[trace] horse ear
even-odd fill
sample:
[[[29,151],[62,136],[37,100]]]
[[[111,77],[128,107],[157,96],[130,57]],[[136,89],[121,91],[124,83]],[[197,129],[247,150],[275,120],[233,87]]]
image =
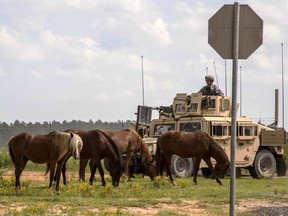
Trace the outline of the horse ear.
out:
[[[73,138],[74,134],[75,133],[70,132],[71,138]]]

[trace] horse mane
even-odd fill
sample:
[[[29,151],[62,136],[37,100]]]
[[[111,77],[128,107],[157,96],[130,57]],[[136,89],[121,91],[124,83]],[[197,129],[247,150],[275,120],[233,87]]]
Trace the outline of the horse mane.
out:
[[[68,152],[64,150],[66,150],[71,151],[71,148],[73,145],[75,141],[72,144],[71,139],[71,134],[69,133],[57,131],[54,131],[48,134],[52,136],[52,144],[54,152],[60,153],[59,154],[59,158],[61,158]],[[72,150],[72,152],[75,150],[76,146],[75,144],[75,148]]]
[[[212,156],[216,161],[216,162],[220,162],[224,160],[225,157],[225,160],[229,161],[228,157],[220,145],[216,143],[216,142],[210,135],[205,132],[204,131],[205,137],[205,141],[209,143],[209,150]]]
[[[140,135],[134,130],[134,128],[130,129],[128,129],[135,137],[138,143],[140,143],[140,151],[142,159],[146,164],[154,162],[153,161],[153,157],[151,155],[147,146]]]
[[[123,163],[121,154],[119,149],[116,144],[110,136],[103,131],[101,130],[98,131],[108,140],[108,141],[111,145],[114,151],[118,157],[119,158],[117,162],[119,162],[120,165],[123,166]]]

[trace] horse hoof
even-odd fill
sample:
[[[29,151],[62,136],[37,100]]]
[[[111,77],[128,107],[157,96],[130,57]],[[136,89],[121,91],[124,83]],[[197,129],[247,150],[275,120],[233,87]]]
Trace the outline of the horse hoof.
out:
[[[176,182],[173,181],[172,184],[173,186],[177,186]]]
[[[60,191],[57,191],[57,195],[60,195]]]

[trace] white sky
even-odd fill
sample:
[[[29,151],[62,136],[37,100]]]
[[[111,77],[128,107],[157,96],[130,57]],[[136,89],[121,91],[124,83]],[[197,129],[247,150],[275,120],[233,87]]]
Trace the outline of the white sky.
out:
[[[75,120],[93,120],[112,121],[134,119],[138,104],[142,104],[141,56],[144,56],[145,105],[151,106],[170,105],[177,92],[196,92],[203,86],[207,67],[209,74],[215,76],[214,61],[220,87],[225,93],[224,70],[224,61],[208,43],[208,20],[225,4],[233,4],[234,1],[201,0],[197,1],[147,0],[41,0],[0,0],[0,121],[9,123],[18,120],[28,122]],[[287,96],[288,84],[288,42],[288,1],[253,0],[249,1],[239,1],[240,4],[247,4],[264,20],[264,43],[246,60],[239,60],[243,75],[242,82],[242,114],[263,122],[270,120],[270,124],[274,116],[274,91],[277,87],[280,92],[280,126],[282,126],[282,88],[281,43],[284,43],[284,64],[285,92]],[[228,95],[231,95],[232,60],[227,60],[228,80]],[[288,126],[288,112],[285,116],[285,126]],[[284,106],[288,109],[288,98]]]

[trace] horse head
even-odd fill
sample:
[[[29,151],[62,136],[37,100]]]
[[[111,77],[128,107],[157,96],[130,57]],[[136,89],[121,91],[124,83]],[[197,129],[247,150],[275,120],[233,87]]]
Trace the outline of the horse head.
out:
[[[110,174],[112,178],[112,185],[115,187],[119,186],[119,184],[120,178],[124,171],[124,167],[123,163],[122,158],[118,159],[122,161],[119,161],[119,163],[116,163],[112,164],[111,161],[109,161],[111,165],[112,165],[110,170]]]
[[[145,163],[146,174],[149,176],[152,181],[153,181],[155,176],[156,176],[156,163],[153,157],[152,160],[147,163]]]
[[[83,142],[81,138],[78,134],[73,134],[75,133],[70,132],[71,139],[70,142],[70,146],[72,151],[72,155],[75,159],[79,159],[80,157],[80,153],[82,149],[83,145]]]
[[[212,179],[223,178],[224,178],[227,173],[227,172],[230,167],[230,163],[229,161],[226,163],[217,163],[214,168],[212,174]]]

